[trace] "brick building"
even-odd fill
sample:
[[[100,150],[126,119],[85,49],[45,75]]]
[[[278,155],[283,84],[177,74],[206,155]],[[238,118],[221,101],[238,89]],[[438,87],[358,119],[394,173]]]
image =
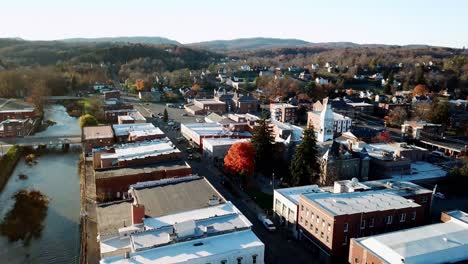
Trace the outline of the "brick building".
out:
[[[131,124],[119,124],[111,125],[114,131],[116,142],[122,143],[157,139],[161,139],[165,137],[164,132],[150,123],[133,123]]]
[[[119,145],[115,145],[107,149],[96,152],[93,153],[93,165],[94,169],[104,169],[144,165],[160,162],[178,160],[182,159],[182,153],[167,139],[137,142]]]
[[[90,153],[93,148],[109,146],[115,144],[114,135],[111,125],[105,125],[103,126],[91,126],[83,127],[82,132],[82,142],[84,149],[85,153]]]
[[[233,110],[240,114],[256,112],[258,107],[258,101],[250,95],[246,95],[242,94],[240,95],[236,92],[233,97],[232,100],[234,106]]]
[[[36,113],[34,108],[27,108],[25,109],[14,109],[0,110],[0,122],[1,122],[8,119],[19,119],[17,120],[24,119],[33,119],[36,117]]]
[[[332,193],[311,193],[299,195],[299,205],[298,222],[302,239],[308,239],[334,256],[347,256],[350,239],[398,230],[423,224],[426,218],[426,214],[430,207],[432,192],[422,188],[418,190],[406,193],[405,189],[390,189],[347,192],[343,192],[342,184],[338,184]]]
[[[468,258],[468,213],[456,210],[442,213],[441,219],[443,223],[438,223],[430,225],[408,229],[380,235],[351,239],[350,252],[348,259],[349,263],[371,263],[378,264],[401,263],[409,264],[416,263],[465,263]]]
[[[272,103],[271,102],[270,107],[271,118],[277,121],[279,121],[285,123],[290,122],[288,123],[293,123],[296,119],[296,111],[298,107],[290,104],[284,103]]]
[[[177,161],[162,162],[146,165],[127,167],[124,168],[98,169],[94,171],[95,178],[96,192],[98,201],[107,201],[124,197],[126,195],[130,185],[140,182],[151,181],[169,178],[183,177],[192,173],[191,167],[185,162],[181,160],[175,160]]]
[[[109,91],[105,91],[103,92],[104,98],[105,100],[114,99],[120,99],[121,94],[120,91],[116,90],[113,90]]]
[[[29,135],[33,128],[33,120],[29,119],[6,119],[8,120],[1,121],[0,124],[0,138],[3,137],[20,137]]]
[[[208,113],[209,112],[221,113],[225,112],[227,108],[227,104],[226,103],[216,99],[194,99],[193,102],[184,106],[186,111],[191,114],[194,115],[203,115]]]
[[[116,124],[119,123],[119,124],[124,123],[144,123],[147,121],[146,120],[140,112],[136,110],[132,109],[121,109],[117,110],[109,110],[104,112],[105,114],[105,118],[108,123]],[[126,122],[119,122],[119,116],[127,116],[124,121]]]

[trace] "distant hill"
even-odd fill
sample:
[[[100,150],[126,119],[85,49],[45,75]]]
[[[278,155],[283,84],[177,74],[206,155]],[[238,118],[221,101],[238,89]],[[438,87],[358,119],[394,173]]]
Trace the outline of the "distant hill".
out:
[[[203,67],[207,67],[209,63],[221,57],[221,55],[210,51],[194,49],[180,45],[166,44],[156,44],[97,42],[76,42],[54,41],[27,41],[15,39],[0,38],[0,60],[3,65],[10,63],[16,65],[26,66],[31,65],[54,65],[59,62],[84,63],[88,62],[97,63],[106,62],[118,64],[124,64],[131,61],[146,58],[157,64],[164,65],[165,69],[170,70],[185,68],[197,69]]]
[[[188,46],[201,48],[218,51],[243,50],[270,49],[273,48],[290,47],[294,47],[307,46],[312,44],[306,41],[297,39],[290,39],[268,38],[240,38],[242,39],[226,40],[217,40],[187,44],[186,45]]]
[[[180,45],[180,43],[174,40],[162,37],[134,36],[136,37],[113,37],[91,38],[73,38],[63,39],[59,41],[78,43],[102,43],[106,42],[117,43],[131,43],[152,44],[161,45],[163,44]]]

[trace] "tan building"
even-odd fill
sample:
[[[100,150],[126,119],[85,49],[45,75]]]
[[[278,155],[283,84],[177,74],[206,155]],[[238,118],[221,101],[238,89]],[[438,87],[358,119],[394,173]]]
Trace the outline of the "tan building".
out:
[[[184,106],[186,111],[191,114],[194,115],[203,115],[208,113],[209,112],[222,113],[226,111],[226,103],[218,100],[216,99],[194,99],[193,102]]]
[[[92,148],[109,146],[115,144],[114,138],[114,134],[111,125],[106,125],[104,126],[91,126],[83,127],[82,132],[82,141],[85,153],[90,153],[92,150]]]
[[[301,239],[307,239],[318,245],[324,250],[335,256],[347,256],[349,247],[350,239],[399,230],[420,225],[427,219],[426,213],[431,204],[432,192],[424,188],[416,189],[412,192],[408,192],[403,188],[395,190],[386,189],[382,190],[362,191],[355,187],[352,192],[338,183],[332,193],[311,193],[299,195],[299,204],[298,221]]]

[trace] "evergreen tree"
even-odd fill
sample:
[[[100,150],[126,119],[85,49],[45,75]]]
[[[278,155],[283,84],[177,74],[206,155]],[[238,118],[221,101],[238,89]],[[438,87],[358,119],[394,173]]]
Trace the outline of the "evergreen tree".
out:
[[[318,151],[316,145],[316,139],[313,127],[312,126],[304,130],[302,142],[298,145],[292,159],[290,167],[291,177],[289,182],[291,186],[301,186],[310,184],[316,182],[316,176],[320,171],[320,165],[318,161]]]
[[[251,141],[255,149],[256,168],[265,175],[269,175],[272,171],[273,149],[273,139],[268,122],[263,118],[258,121],[258,125],[254,129]]]
[[[165,107],[163,115],[163,120],[164,122],[168,122],[168,118],[169,119],[167,110]]]

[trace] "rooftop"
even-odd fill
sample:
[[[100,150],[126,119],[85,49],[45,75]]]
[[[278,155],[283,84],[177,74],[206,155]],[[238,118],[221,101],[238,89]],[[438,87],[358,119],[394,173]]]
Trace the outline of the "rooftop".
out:
[[[111,126],[109,125],[105,125],[103,126],[89,126],[83,127],[83,139],[86,140],[98,139],[107,138],[113,138],[114,134]]]
[[[353,192],[347,193],[333,193],[311,194],[302,194],[301,196],[326,210],[333,215],[342,215],[380,211],[396,209],[421,207],[420,205],[411,200],[407,199],[387,190],[383,190],[381,191]]]
[[[306,186],[293,187],[289,188],[275,189],[274,191],[280,194],[292,202],[297,205],[299,204],[299,197],[301,194],[314,193],[318,193],[323,192],[318,185],[308,185]]]
[[[298,107],[287,103],[270,103],[270,109],[271,107],[276,108],[280,108],[284,107],[289,108],[296,108]]]
[[[18,99],[8,98],[10,99],[4,98],[0,98],[0,113],[3,112],[9,112],[13,111],[18,112],[29,112],[34,111],[34,105],[33,105],[22,100]]]
[[[113,169],[99,170],[95,170],[95,179],[101,179],[119,177],[135,175],[140,174],[151,174],[158,171],[168,171],[187,168],[188,170],[190,167],[186,162],[182,160],[177,161],[161,162],[140,166],[129,167],[125,167]]]
[[[219,146],[223,146],[232,145],[235,143],[244,142],[250,142],[250,139],[246,139],[228,138],[203,138],[203,145]]]
[[[132,124],[118,124],[112,125],[114,132],[116,136],[126,136],[132,131],[139,131],[152,130],[157,128],[151,123],[134,123]]]
[[[118,233],[118,229],[124,227],[132,225],[131,210],[132,203],[131,200],[123,200],[125,201],[114,202],[110,203],[100,204],[96,207],[97,218],[97,222],[98,234],[104,235],[109,234],[114,234]]]
[[[152,157],[167,154],[181,152],[173,144],[169,139],[163,139],[161,140],[153,140],[149,141],[135,142],[124,144],[118,145],[114,145],[114,152],[103,152],[101,155],[101,159],[116,159],[120,161],[126,160],[141,159],[148,157]]]
[[[157,217],[170,214],[173,214],[185,211],[203,208],[210,207],[210,199],[216,198],[219,203],[226,203],[224,198],[205,178],[198,176],[187,176],[185,177],[148,182],[130,186],[130,191],[136,203],[145,205],[145,214],[150,217]]]
[[[206,258],[228,252],[238,251],[247,248],[264,247],[264,245],[251,230],[243,230],[245,231],[234,232],[195,240],[172,244],[167,246],[131,253],[128,259],[126,259],[122,256],[118,256],[102,259],[100,263],[103,264],[150,264],[162,263],[166,264],[177,263],[189,263],[195,259]]]
[[[440,223],[393,232],[380,235],[355,239],[356,242],[372,253],[388,263],[452,263],[468,259],[468,225],[467,221],[468,215],[460,211],[455,211],[452,216],[455,218],[444,223]]]
[[[204,136],[210,135],[211,136],[224,136],[235,135],[248,136],[252,135],[248,132],[233,132],[226,129],[221,125],[216,123],[189,123],[187,124],[181,124],[181,127],[185,127],[190,130],[199,135]]]

